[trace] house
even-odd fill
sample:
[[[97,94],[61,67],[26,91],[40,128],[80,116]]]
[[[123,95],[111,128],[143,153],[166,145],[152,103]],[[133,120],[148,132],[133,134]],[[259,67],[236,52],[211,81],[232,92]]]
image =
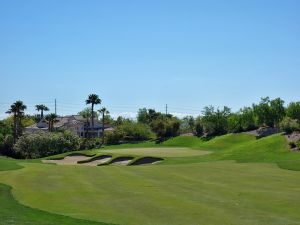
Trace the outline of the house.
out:
[[[83,138],[88,137],[101,137],[102,135],[102,131],[103,129],[102,124],[98,119],[94,119],[94,127],[92,127],[92,121],[79,115],[72,115],[70,116],[58,117],[55,122],[54,125],[54,129],[56,130],[63,129],[68,130],[78,135],[78,136]],[[47,121],[43,118],[40,122],[33,125],[25,128],[25,132],[28,133],[34,133],[39,131],[43,131],[48,132],[49,125]],[[113,129],[113,127],[108,125],[104,125],[104,130],[109,130]]]

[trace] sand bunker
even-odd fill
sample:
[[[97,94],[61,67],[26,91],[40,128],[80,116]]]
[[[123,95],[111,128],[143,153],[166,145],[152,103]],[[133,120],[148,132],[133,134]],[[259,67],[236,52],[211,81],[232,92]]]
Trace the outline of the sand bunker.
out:
[[[80,163],[81,165],[90,166],[98,166],[99,164],[103,164],[108,162],[112,157],[113,156],[107,155],[100,155],[102,156],[98,156],[86,161],[87,162],[77,162]]]
[[[92,157],[89,157],[81,155],[73,155],[71,156],[66,156],[65,158],[56,160],[45,160],[41,161],[44,163],[48,163],[60,165],[78,165],[77,163],[80,161],[87,160],[91,158]]]
[[[113,165],[127,165],[135,158],[133,157],[118,157],[114,159],[108,164]]]
[[[141,158],[137,160],[130,164],[131,166],[142,165],[146,165],[159,163],[160,162],[164,160],[162,158],[152,157],[144,157],[142,158]]]

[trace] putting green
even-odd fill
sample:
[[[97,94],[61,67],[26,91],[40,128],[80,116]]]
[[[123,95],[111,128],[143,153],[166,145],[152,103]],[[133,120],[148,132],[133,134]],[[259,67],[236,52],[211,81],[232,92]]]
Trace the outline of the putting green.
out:
[[[195,150],[187,148],[169,148],[163,147],[165,148],[139,148],[123,149],[105,150],[100,152],[103,153],[108,153],[120,155],[124,155],[143,156],[164,157],[180,157],[197,156],[209,154],[212,152],[200,150]]]
[[[40,209],[50,212],[77,218],[127,225],[167,225],[197,224],[214,225],[218,224],[227,225],[293,225],[300,224],[299,206],[300,202],[300,183],[299,172],[283,170],[272,164],[248,163],[240,164],[229,161],[179,165],[172,165],[133,167],[95,167],[59,166],[34,163],[20,163],[24,168],[19,170],[5,171],[0,172],[0,183],[4,183],[13,187],[13,195],[21,203],[31,207]]]

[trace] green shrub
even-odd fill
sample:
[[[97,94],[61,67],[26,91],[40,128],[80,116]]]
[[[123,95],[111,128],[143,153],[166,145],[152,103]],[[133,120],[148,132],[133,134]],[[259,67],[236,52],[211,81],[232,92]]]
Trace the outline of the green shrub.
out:
[[[101,139],[99,138],[82,138],[80,142],[80,148],[81,150],[88,149],[92,149],[96,148],[101,147]]]
[[[154,133],[152,132],[150,127],[146,124],[133,122],[125,122],[117,128],[119,134],[123,134],[123,138],[128,141],[139,141],[148,140],[154,137],[155,137]]]
[[[32,134],[26,134],[21,137],[14,146],[14,150],[18,157],[27,159],[34,158],[38,158],[56,154],[58,154],[70,151],[78,150],[80,146],[80,138],[76,135],[71,132],[67,131],[65,132],[50,133],[44,132],[40,132]]]
[[[166,117],[162,117],[153,121],[151,125],[153,131],[156,133],[157,137],[161,138],[165,138],[174,137],[179,135],[180,127],[180,121],[176,118],[174,117],[170,118]]]
[[[122,141],[124,136],[123,133],[118,130],[114,130],[114,131],[105,132],[105,144],[110,145],[118,144]]]
[[[299,150],[300,148],[300,141],[299,139],[296,143],[296,146]]]
[[[291,133],[300,129],[300,127],[299,122],[295,119],[293,119],[289,117],[285,117],[280,123],[279,125],[281,130],[287,133],[287,134]]]
[[[197,136],[199,137],[203,136],[204,131],[203,126],[200,120],[201,119],[198,119],[195,124],[195,131]]]

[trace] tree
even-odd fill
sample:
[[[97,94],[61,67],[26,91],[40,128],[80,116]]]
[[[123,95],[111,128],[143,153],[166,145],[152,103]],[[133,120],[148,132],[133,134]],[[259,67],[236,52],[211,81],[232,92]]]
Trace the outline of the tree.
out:
[[[213,106],[208,106],[207,108],[206,106],[202,112],[203,113],[202,122],[205,133],[210,136],[213,135],[219,135],[224,134],[227,132],[228,124],[227,118],[231,113],[231,109],[225,106],[221,111],[218,107],[217,111]]]
[[[91,108],[87,107],[86,109],[85,107],[82,111],[78,112],[78,115],[82,116],[83,118],[90,119],[92,116],[92,112]],[[99,116],[97,112],[94,112],[95,119],[96,118]]]
[[[57,122],[57,115],[54,113],[52,113],[48,115],[46,119],[48,120],[48,128],[49,132],[55,131],[54,130],[54,123]]]
[[[87,106],[89,104],[91,104],[91,109],[92,113],[91,117],[92,125],[92,130],[94,130],[94,116],[95,118],[94,110],[94,106],[100,104],[101,104],[102,101],[101,100],[98,95],[94,94],[90,94],[88,97],[88,99],[86,101]]]
[[[279,124],[281,120],[285,117],[286,113],[284,105],[284,101],[282,99],[278,98],[275,99],[270,101],[270,105],[272,116],[272,118],[274,125],[278,127]]]
[[[286,110],[286,112],[287,116],[293,119],[299,120],[297,121],[300,122],[300,102],[291,102],[288,106]]]
[[[105,115],[108,115],[109,113],[109,111],[104,107],[101,109],[97,111],[102,114],[102,146],[104,143],[104,134],[105,126],[104,128],[105,124]]]
[[[159,117],[163,115],[162,114],[158,112],[157,113],[154,109],[150,109],[142,108],[144,109],[139,109],[137,117],[137,121],[142,123],[150,125],[151,123]]]
[[[279,98],[272,100],[271,101],[269,97],[261,98],[261,102],[257,105],[253,104],[253,109],[258,121],[257,121],[260,126],[268,126],[272,127],[274,126],[278,126],[279,122],[284,118],[285,114],[284,101]]]
[[[156,133],[157,137],[161,139],[178,136],[179,135],[180,125],[180,121],[175,117],[170,118],[167,116],[160,116],[160,117],[156,119],[151,123],[151,127],[154,132]]]
[[[10,108],[6,113],[11,114],[13,114],[13,136],[14,144],[20,135],[21,137],[22,131],[22,123],[21,123],[23,115],[24,115],[24,111],[26,110],[27,106],[23,104],[23,102],[19,100],[12,104]]]
[[[38,112],[41,111],[40,118],[41,119],[43,119],[44,115],[44,111],[49,111],[49,108],[46,106],[42,104],[38,105],[36,105],[36,109]]]
[[[188,132],[193,133],[195,129],[195,121],[194,117],[190,116],[185,116],[185,117],[181,119],[181,127],[180,125],[181,132],[186,133]]]

